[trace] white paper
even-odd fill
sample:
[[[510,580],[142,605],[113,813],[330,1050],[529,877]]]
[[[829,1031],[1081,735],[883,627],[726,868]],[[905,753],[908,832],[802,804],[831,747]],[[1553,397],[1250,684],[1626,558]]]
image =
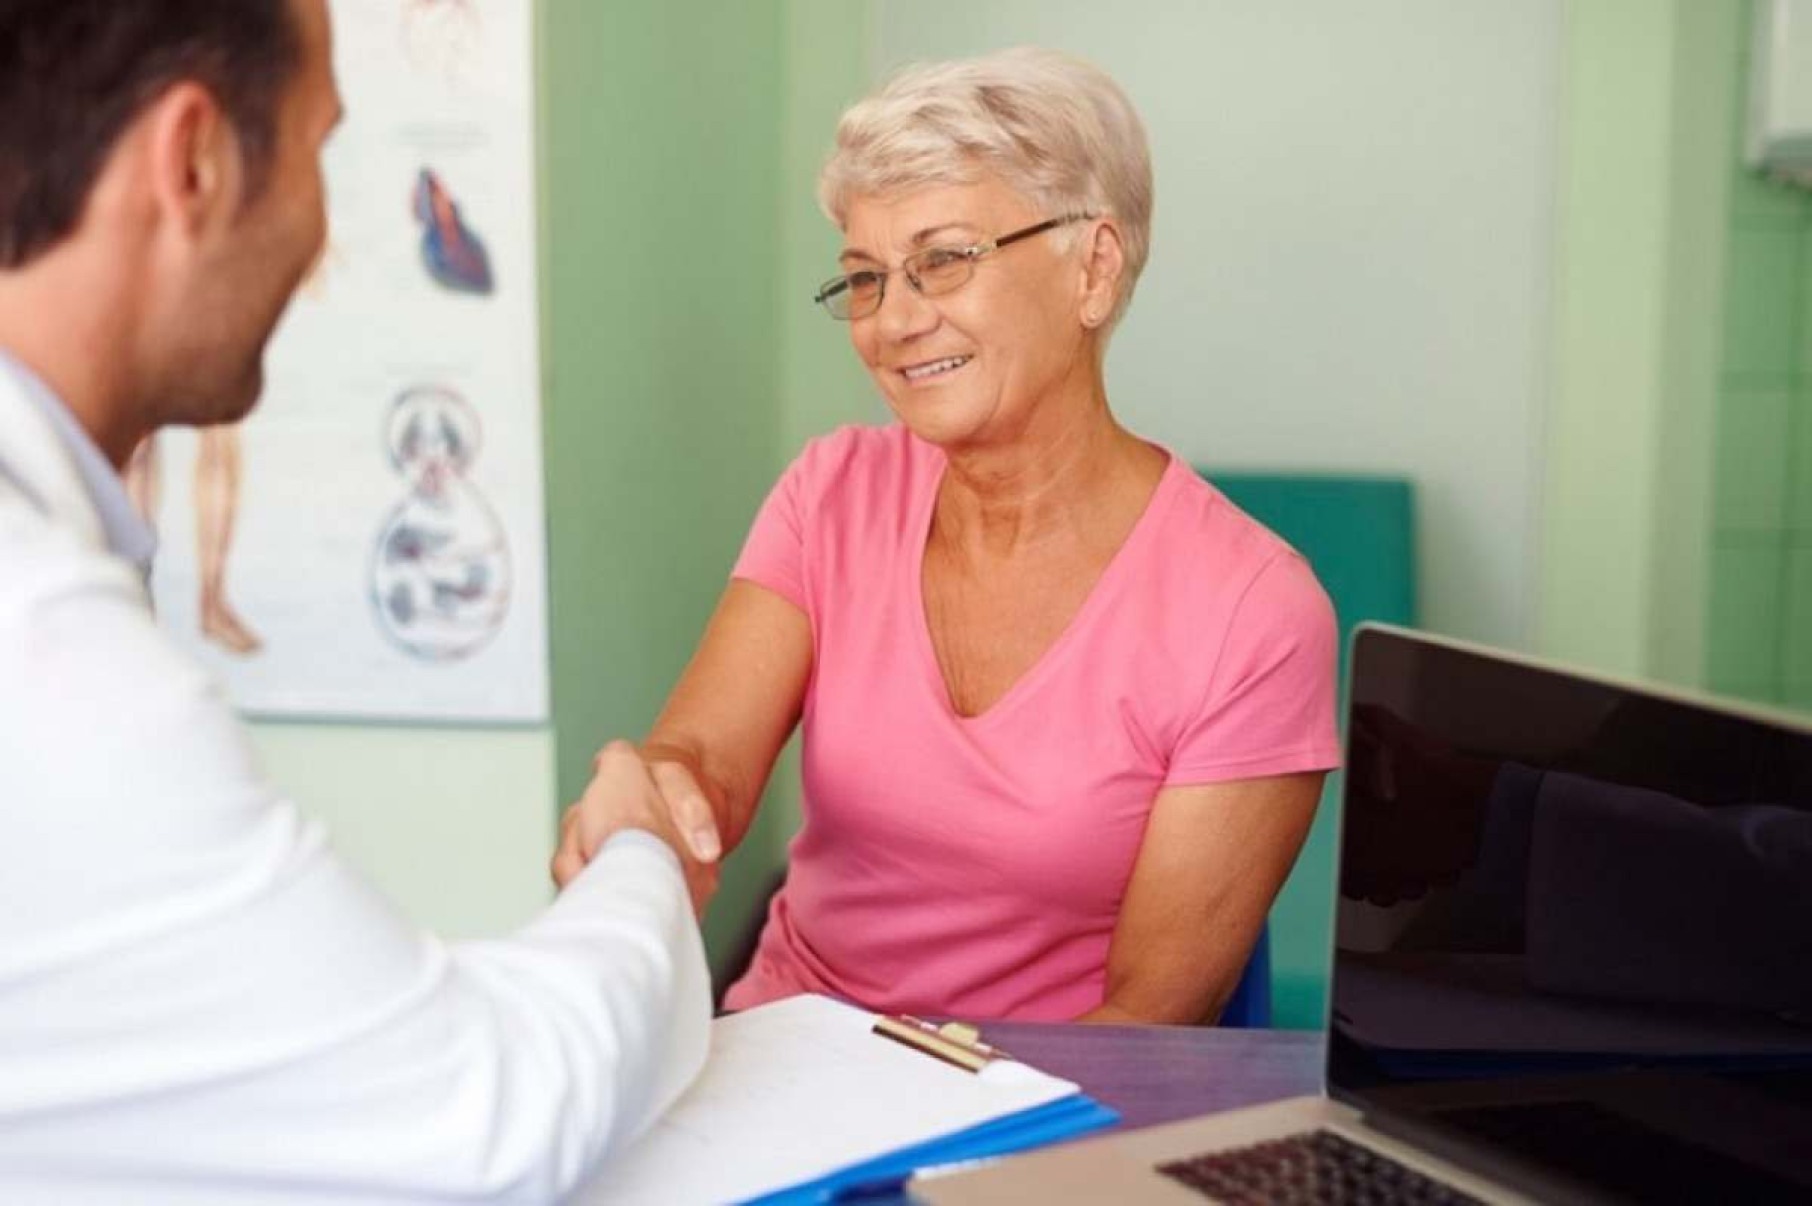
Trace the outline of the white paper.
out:
[[[710,1060],[700,1078],[644,1139],[575,1199],[581,1203],[665,1206],[738,1201],[810,1181],[839,1168],[1075,1094],[1078,1086],[1011,1061],[997,1062],[974,1074],[871,1032],[876,1016],[820,996],[800,996],[721,1019],[713,1025]]]

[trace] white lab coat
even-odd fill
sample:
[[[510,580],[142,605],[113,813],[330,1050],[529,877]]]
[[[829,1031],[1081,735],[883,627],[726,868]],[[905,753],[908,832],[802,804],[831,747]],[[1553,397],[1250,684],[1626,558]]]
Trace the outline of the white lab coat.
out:
[[[674,854],[648,833],[620,834],[542,916],[507,940],[448,945],[410,923],[331,851],[320,826],[269,786],[221,689],[158,630],[134,568],[106,551],[96,512],[59,437],[8,374],[0,371],[0,1202],[554,1201],[635,1136],[693,1079],[706,1053],[710,1006],[701,945]]]

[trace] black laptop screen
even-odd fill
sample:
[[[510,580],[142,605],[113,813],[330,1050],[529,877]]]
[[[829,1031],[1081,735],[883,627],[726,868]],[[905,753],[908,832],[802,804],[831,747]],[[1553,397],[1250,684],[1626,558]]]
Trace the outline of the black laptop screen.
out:
[[[1330,1031],[1330,1092],[1494,1171],[1540,1172],[1609,1197],[1646,1201],[1812,1201],[1812,732],[1380,628],[1362,629],[1353,651]]]

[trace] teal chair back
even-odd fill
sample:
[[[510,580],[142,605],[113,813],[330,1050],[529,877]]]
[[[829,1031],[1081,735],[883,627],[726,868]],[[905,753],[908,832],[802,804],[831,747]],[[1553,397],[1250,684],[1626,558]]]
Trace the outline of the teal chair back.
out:
[[[1345,698],[1349,636],[1359,622],[1372,619],[1413,626],[1417,620],[1414,498],[1411,483],[1401,478],[1235,472],[1198,471],[1244,511],[1286,540],[1307,558],[1333,603],[1341,633],[1340,666],[1341,699]],[[1330,775],[1312,830],[1297,863],[1271,911],[1268,924],[1271,1024],[1287,1028],[1319,1028],[1325,1024],[1337,857],[1337,812],[1340,795],[1340,774]]]
[[[1262,928],[1233,994],[1226,1003],[1218,1020],[1218,1025],[1224,1028],[1257,1029],[1271,1027],[1273,1014],[1271,997],[1272,981],[1269,953],[1268,926]]]

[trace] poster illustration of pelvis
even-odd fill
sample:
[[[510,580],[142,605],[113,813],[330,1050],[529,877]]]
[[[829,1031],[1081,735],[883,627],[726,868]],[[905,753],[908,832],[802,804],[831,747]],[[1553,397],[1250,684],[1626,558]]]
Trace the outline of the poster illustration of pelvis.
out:
[[[496,514],[466,474],[481,450],[482,436],[476,413],[455,391],[432,384],[406,390],[393,405],[385,432],[390,463],[406,482],[406,494],[391,511],[376,540],[371,567],[372,602],[385,636],[410,656],[428,661],[465,658],[492,639],[501,627],[510,601],[510,567],[507,535]]]

